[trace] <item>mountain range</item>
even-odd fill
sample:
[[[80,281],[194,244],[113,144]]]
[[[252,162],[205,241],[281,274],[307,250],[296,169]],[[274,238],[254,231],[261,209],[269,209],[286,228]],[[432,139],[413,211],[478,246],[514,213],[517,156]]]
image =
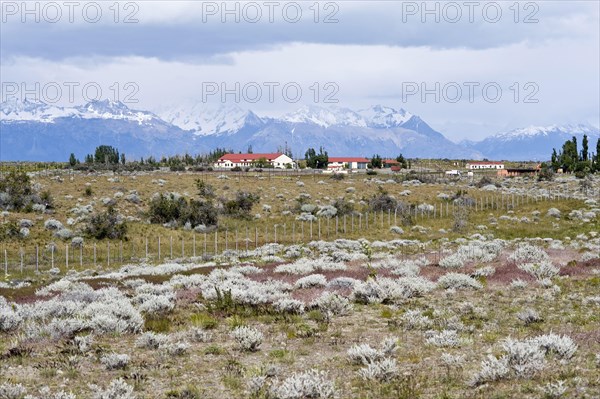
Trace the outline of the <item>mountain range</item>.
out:
[[[222,106],[216,109],[206,109],[203,104],[165,108],[155,113],[148,111],[131,109],[122,103],[108,100],[93,101],[81,106],[61,107],[38,101],[11,99],[0,104],[0,159],[6,161],[22,160],[37,161],[64,161],[71,152],[82,158],[100,144],[114,145],[130,159],[143,157],[206,152],[217,147],[245,152],[250,145],[254,152],[272,152],[285,146],[292,149],[295,156],[301,156],[308,147],[324,147],[331,156],[371,156],[375,154],[394,157],[401,153],[407,157],[467,159],[540,160],[548,159],[553,147],[560,148],[563,142],[575,135],[579,139],[587,133],[592,147],[600,134],[597,128],[584,125],[572,125],[524,128],[492,135],[479,142],[454,143],[435,130],[419,117],[405,110],[378,105],[355,111],[347,108],[306,106],[278,118],[262,117],[236,106]]]

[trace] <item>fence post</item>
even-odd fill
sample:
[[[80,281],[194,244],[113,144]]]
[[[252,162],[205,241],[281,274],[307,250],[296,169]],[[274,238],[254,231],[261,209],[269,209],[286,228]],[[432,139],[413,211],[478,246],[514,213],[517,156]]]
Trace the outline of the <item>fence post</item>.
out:
[[[215,235],[214,250],[214,254],[216,257],[218,250],[218,230],[215,230]]]
[[[182,234],[181,243],[181,250],[182,258],[185,257],[184,242],[184,237]]]
[[[148,237],[146,237],[145,240],[145,258],[147,262],[148,260]]]
[[[36,273],[40,272],[39,271],[39,247],[36,243]]]
[[[316,219],[318,220],[318,238],[320,241],[321,237],[321,220],[320,218]]]
[[[5,248],[4,252],[5,270],[5,276],[9,275],[8,274],[8,264],[7,255],[7,251]]]
[[[69,250],[68,252],[69,247],[67,243],[65,246],[66,250],[65,255],[65,262],[66,268],[68,271],[69,265]]]
[[[194,231],[193,236],[193,257],[196,257],[196,234]]]
[[[54,268],[54,250],[55,246],[53,244],[51,247],[51,268]]]
[[[110,267],[110,241],[108,241],[107,244],[107,266]]]
[[[93,252],[94,264],[94,266],[95,268],[97,263],[96,258],[96,243],[94,243]]]
[[[161,259],[161,238],[159,234],[158,239],[158,260],[160,263]]]
[[[275,223],[274,228],[274,242],[276,245],[277,241],[277,226]]]
[[[171,234],[170,239],[170,259],[173,259],[173,238]]]
[[[121,265],[123,264],[123,242],[121,239],[120,243],[119,252],[119,257]]]
[[[80,268],[83,268],[83,243],[82,243],[79,248],[80,250]]]
[[[20,250],[20,271],[22,275],[23,273],[23,263],[24,251],[22,247]]]

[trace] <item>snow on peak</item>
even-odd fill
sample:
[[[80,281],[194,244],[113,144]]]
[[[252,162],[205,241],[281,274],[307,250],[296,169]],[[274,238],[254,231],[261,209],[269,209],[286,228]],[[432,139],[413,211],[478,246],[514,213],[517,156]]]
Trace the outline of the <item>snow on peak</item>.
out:
[[[0,115],[3,121],[12,122],[30,121],[44,123],[53,123],[57,118],[74,117],[85,119],[117,119],[134,121],[140,124],[152,121],[156,116],[148,112],[132,110],[120,101],[102,100],[92,101],[82,106],[65,107],[44,103],[44,101],[24,99],[22,101],[16,98],[11,98],[0,104]]]
[[[369,126],[382,128],[397,127],[407,122],[413,115],[401,108],[397,110],[391,107],[376,105],[369,108],[357,111],[367,122]]]
[[[293,112],[287,114],[282,117],[282,120],[293,123],[312,123],[326,128],[330,126],[338,125],[355,126],[360,126],[365,127],[366,123],[360,115],[350,109],[338,107],[333,107],[326,108],[306,105]]]
[[[38,100],[31,100],[26,98],[22,100],[13,97],[8,99],[0,104],[0,119],[9,122],[32,121],[36,122],[49,123],[53,122],[55,118],[62,117],[68,117],[73,115],[77,112],[70,108],[65,108],[45,103]]]
[[[236,132],[247,124],[256,125],[262,124],[263,120],[251,111],[243,109],[236,105],[222,105],[217,108],[206,108],[206,104],[196,103],[190,105],[178,107],[172,107],[159,112],[159,114],[164,120],[185,130],[192,131],[199,135],[216,135]]]
[[[547,136],[554,133],[577,134],[598,134],[598,129],[584,124],[568,124],[566,125],[532,126],[514,129],[506,132],[498,133],[492,136],[499,139],[508,140],[538,136]]]

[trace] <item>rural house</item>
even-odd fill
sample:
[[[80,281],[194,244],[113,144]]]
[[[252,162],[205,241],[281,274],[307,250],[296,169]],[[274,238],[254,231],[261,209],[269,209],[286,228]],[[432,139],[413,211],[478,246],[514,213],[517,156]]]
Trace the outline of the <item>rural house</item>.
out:
[[[255,166],[260,163],[264,162],[271,167],[280,169],[293,168],[295,165],[292,159],[283,153],[246,153],[244,154],[226,154],[219,158],[215,164],[216,167],[230,169],[234,167],[250,167]]]

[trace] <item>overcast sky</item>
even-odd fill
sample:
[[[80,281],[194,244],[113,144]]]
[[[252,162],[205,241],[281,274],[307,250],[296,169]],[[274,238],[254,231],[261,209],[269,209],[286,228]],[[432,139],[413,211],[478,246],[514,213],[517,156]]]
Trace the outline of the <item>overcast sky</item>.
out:
[[[7,89],[25,83],[30,90],[38,81],[42,99],[55,98],[52,81],[64,88],[56,101],[64,106],[70,103],[68,85],[74,85],[74,103],[84,103],[83,86],[88,85],[87,97],[95,97],[95,87],[102,88],[102,97],[124,100],[130,107],[157,111],[171,105],[205,102],[210,108],[225,100],[239,105],[261,115],[276,116],[298,109],[302,104],[322,106],[334,105],[356,109],[378,104],[405,109],[419,116],[452,140],[479,139],[496,132],[531,125],[587,123],[598,127],[600,103],[600,1],[576,1],[496,2],[306,1],[209,2],[161,1],[111,2],[90,3],[36,2],[2,1],[0,59],[4,100]],[[20,87],[17,96],[26,94]]]

